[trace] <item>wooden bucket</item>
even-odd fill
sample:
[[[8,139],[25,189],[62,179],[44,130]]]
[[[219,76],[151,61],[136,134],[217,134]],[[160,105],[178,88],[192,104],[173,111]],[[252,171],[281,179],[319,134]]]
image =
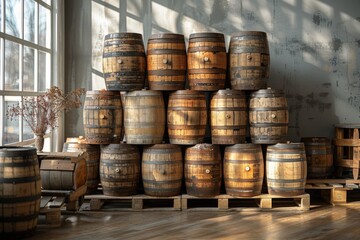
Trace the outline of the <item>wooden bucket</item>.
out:
[[[151,90],[144,90],[140,91],[135,91],[127,93],[124,109],[124,123],[126,139],[127,143],[132,144],[156,144],[162,142],[165,130],[165,106],[162,92]]]
[[[100,151],[100,146],[98,145],[92,145],[88,144],[80,143],[81,138],[67,138],[66,142],[63,145],[63,152],[82,152],[86,153],[85,157],[87,172],[86,185],[87,183],[87,194],[90,194],[96,191],[98,187],[99,181],[100,183],[99,173]]]
[[[149,86],[151,90],[158,90],[171,91],[184,89],[186,77],[187,59],[184,35],[169,33],[163,33],[159,34],[154,34],[150,36],[147,46],[147,69]]]
[[[103,50],[103,57],[102,61],[103,65],[103,73],[105,80],[107,90],[122,91],[128,91],[139,90],[143,88],[145,83],[146,67],[146,60],[144,46],[141,33],[112,33],[105,36]]]
[[[226,147],[224,155],[224,178],[226,193],[233,196],[240,197],[250,197],[262,194],[261,193],[264,175],[264,164],[261,146],[254,144],[238,144]]]
[[[8,147],[2,146],[0,150],[0,217],[1,221],[0,226],[0,233],[1,239],[17,239],[21,237],[33,235],[37,226],[38,216],[40,210],[41,192],[41,184],[37,154],[36,149],[27,147]]]
[[[234,144],[241,143],[245,142],[246,134],[246,129],[248,121],[247,103],[246,100],[245,95],[242,91],[232,90],[220,90],[217,92],[212,94],[210,104],[211,126],[211,130],[212,144]]]
[[[88,155],[81,152],[64,152],[60,153],[57,152],[53,153],[42,153],[41,159],[40,170],[42,189],[47,190],[75,190],[85,185],[87,177],[87,168],[86,164],[85,155]]]
[[[206,91],[216,91],[225,88],[227,64],[227,58],[224,35],[220,33],[210,33],[194,33],[190,35],[189,40],[187,60],[189,85],[191,90]]]
[[[140,179],[140,162],[141,156],[138,147],[132,145],[124,144],[112,144],[108,145],[101,145],[100,170],[99,168],[100,175],[100,179],[103,190],[103,195],[116,196],[123,196],[132,195],[136,194]]]
[[[301,138],[301,142],[303,142],[305,147],[307,162],[307,179],[316,178],[327,178],[332,176],[333,170],[333,153],[330,139],[325,137],[307,137],[305,138]]]
[[[201,197],[212,197],[220,194],[220,190],[222,178],[222,163],[220,150],[219,146],[210,144],[198,144],[194,146],[187,148],[185,153],[185,157],[184,174],[187,194],[194,196]]]
[[[263,89],[255,92],[251,94],[250,102],[249,107],[249,114],[250,132],[252,143],[261,144],[274,144],[282,142],[286,142],[287,138],[289,117],[288,109],[287,100],[282,90],[267,89]]]
[[[270,195],[271,194],[285,196],[293,196],[300,195],[305,193],[305,189],[307,173],[307,168],[305,148],[303,143],[290,143],[286,144],[282,143],[277,144],[272,146],[268,146],[267,150],[266,161],[266,171],[268,191]]]
[[[83,111],[84,131],[86,140],[88,144],[102,144],[119,143],[122,137],[123,119],[122,105],[121,101],[121,97],[119,92],[113,91],[99,90],[101,91],[87,91],[85,99]]]
[[[335,125],[335,136],[334,140],[335,154],[335,162],[336,170],[338,177],[345,178],[352,178],[356,181],[359,177],[360,167],[360,123],[354,123],[352,124],[339,124]]]
[[[183,174],[183,165],[182,152],[180,146],[169,144],[157,144],[152,146],[144,148],[142,156],[142,175],[143,183],[145,194],[152,196],[162,197],[166,197],[175,196],[181,194],[181,190]]]
[[[171,144],[188,145],[194,145],[198,143],[202,143],[205,137],[207,121],[207,116],[206,101],[205,94],[196,91],[188,90],[179,90],[175,92],[170,94],[168,103],[167,116],[167,124],[168,128],[169,140]]]
[[[232,89],[243,90],[257,90],[266,88],[269,76],[270,62],[270,55],[266,32],[252,31],[242,31],[237,33],[232,34],[229,46],[229,62],[230,78]]]

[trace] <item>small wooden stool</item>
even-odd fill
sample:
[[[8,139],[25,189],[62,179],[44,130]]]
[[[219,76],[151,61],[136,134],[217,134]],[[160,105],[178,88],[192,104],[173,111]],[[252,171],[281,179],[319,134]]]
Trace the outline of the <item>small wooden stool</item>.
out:
[[[337,168],[338,175],[341,177],[343,173],[343,168],[352,168],[353,178],[357,180],[359,176],[360,158],[360,140],[359,135],[360,123],[356,124],[343,124],[335,125],[335,136],[334,143],[336,151],[335,165]]]

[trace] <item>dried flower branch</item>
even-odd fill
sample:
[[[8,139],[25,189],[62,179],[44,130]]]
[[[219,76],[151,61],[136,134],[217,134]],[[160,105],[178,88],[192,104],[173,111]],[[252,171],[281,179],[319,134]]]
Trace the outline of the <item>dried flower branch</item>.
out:
[[[80,97],[86,92],[84,88],[79,88],[65,95],[60,88],[54,86],[49,89],[43,94],[38,96],[30,97],[24,97],[22,107],[18,104],[14,104],[13,106],[9,106],[6,113],[7,117],[11,120],[21,115],[35,134],[38,135],[45,134],[47,130],[52,130],[58,126],[58,119],[63,111],[66,111],[71,109],[80,107],[82,105]]]

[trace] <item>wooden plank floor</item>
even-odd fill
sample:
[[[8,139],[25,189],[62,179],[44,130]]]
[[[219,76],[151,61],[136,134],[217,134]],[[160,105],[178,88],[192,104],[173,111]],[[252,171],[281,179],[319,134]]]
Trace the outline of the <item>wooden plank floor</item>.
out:
[[[260,212],[256,211],[224,212],[152,212],[80,212],[76,215],[62,215],[63,221],[61,228],[44,228],[38,227],[35,235],[29,239],[44,239],[48,240],[55,239],[99,239],[103,240],[114,239],[159,239],[163,240],[184,239],[343,239],[359,239],[360,233],[359,223],[360,215],[360,204],[353,204],[341,206],[332,206],[323,204],[320,206],[312,204],[310,211],[282,211]]]

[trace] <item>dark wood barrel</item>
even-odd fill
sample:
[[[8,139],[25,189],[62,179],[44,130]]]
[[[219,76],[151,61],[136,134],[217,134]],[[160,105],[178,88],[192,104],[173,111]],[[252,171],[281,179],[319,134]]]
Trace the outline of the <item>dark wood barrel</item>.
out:
[[[245,95],[242,91],[234,90],[228,90],[220,90],[212,94],[210,104],[211,126],[211,136],[213,144],[226,144],[228,145],[241,143],[245,142],[246,134],[246,129],[248,121],[247,103]]]
[[[184,176],[186,185],[187,194],[194,196],[201,197],[212,197],[220,194],[220,190],[222,178],[222,161],[221,156],[220,149],[218,145],[206,144],[199,144],[187,148],[185,154]]]
[[[103,50],[103,57],[102,61],[103,65],[103,73],[107,90],[122,91],[128,91],[139,90],[143,88],[145,83],[146,67],[146,60],[144,46],[141,33],[112,33],[105,36]]]
[[[327,178],[332,176],[334,167],[333,164],[333,154],[331,140],[326,137],[305,137],[301,138],[301,142],[303,142],[305,147],[307,162],[307,179],[316,178]]]
[[[149,86],[151,90],[156,90],[171,91],[184,89],[186,77],[187,59],[185,41],[184,35],[171,33],[151,34],[147,44],[147,69]]]
[[[267,150],[266,159],[266,171],[268,191],[270,195],[271,194],[285,196],[293,196],[300,195],[305,193],[305,189],[307,173],[307,168],[305,148],[303,143],[279,143],[275,145],[268,146]]]
[[[167,116],[167,124],[169,136],[169,140],[171,144],[188,145],[193,145],[198,143],[202,143],[205,137],[207,121],[207,116],[206,101],[205,94],[197,91],[189,90],[179,90],[175,92],[170,94],[168,103]]]
[[[283,91],[282,90],[268,89],[264,89],[253,92],[251,95],[249,106],[249,115],[250,131],[251,139],[252,143],[261,144],[274,144],[284,142],[286,142],[287,138],[289,118],[288,107],[287,100]]]
[[[41,197],[41,184],[38,159],[36,149],[28,147],[8,147],[2,146],[0,149],[0,200],[0,235],[1,239],[17,239],[21,237],[33,235],[37,226]]]
[[[87,177],[87,168],[86,164],[85,155],[81,152],[65,152],[59,153],[44,153],[40,156],[40,173],[41,177],[42,189],[47,190],[75,190],[85,185]]]
[[[175,196],[181,194],[182,181],[183,175],[183,163],[182,152],[180,146],[169,144],[157,144],[152,146],[144,148],[142,156],[142,175],[144,190],[145,194],[152,196],[162,197],[166,197]]]
[[[103,190],[103,195],[116,196],[124,196],[133,195],[137,193],[137,191],[140,179],[140,160],[141,158],[139,150],[137,146],[125,144],[111,144],[107,145],[101,145],[100,170],[99,168],[100,175],[100,179]]]
[[[100,146],[98,145],[93,145],[82,143],[81,142],[81,138],[67,138],[66,142],[63,145],[63,152],[82,152],[86,153],[85,157],[87,172],[86,185],[87,183],[87,192],[85,193],[89,194],[94,193],[97,189],[100,181],[99,174],[100,151]]]
[[[238,197],[250,197],[262,194],[261,193],[264,175],[264,163],[261,146],[254,144],[238,144],[226,147],[224,155],[224,180],[226,192],[227,194]]]
[[[265,32],[253,31],[243,31],[232,34],[230,39],[229,50],[229,62],[230,78],[232,89],[245,90],[257,90],[266,88],[269,76],[270,60],[269,45],[268,47],[267,35]]]
[[[189,40],[187,60],[188,72],[188,81],[191,90],[204,91],[216,91],[225,88],[227,62],[227,58],[224,35],[221,33],[204,32],[206,33],[196,33],[190,34]]]
[[[123,119],[123,113],[120,93],[115,91],[99,90],[101,91],[87,91],[83,109],[83,113],[84,131],[87,144],[102,144],[119,143],[122,137]]]
[[[162,92],[153,90],[143,90],[139,91],[135,91],[127,93],[124,109],[124,123],[126,139],[126,142],[130,144],[156,144],[162,142],[165,130],[165,106]]]

